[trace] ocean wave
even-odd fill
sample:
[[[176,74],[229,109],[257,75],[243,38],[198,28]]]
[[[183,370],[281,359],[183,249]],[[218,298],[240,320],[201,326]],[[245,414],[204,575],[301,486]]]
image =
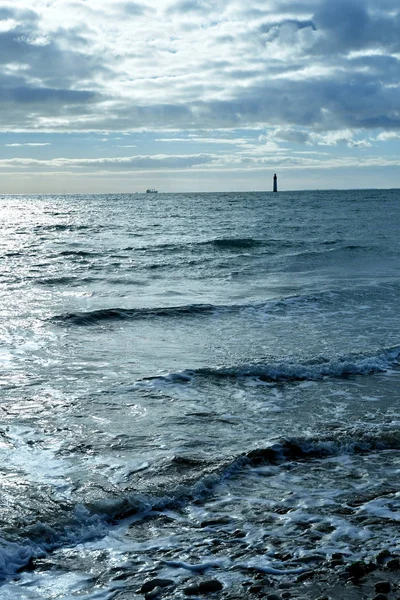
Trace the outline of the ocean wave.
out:
[[[151,512],[180,508],[191,502],[196,502],[207,498],[219,484],[241,474],[245,477],[247,469],[257,468],[261,465],[283,466],[289,463],[318,460],[343,455],[355,455],[400,450],[400,431],[397,425],[382,427],[378,427],[367,430],[355,427],[335,431],[331,436],[301,437],[282,437],[264,446],[257,447],[237,455],[218,460],[194,459],[177,456],[170,457],[160,464],[156,473],[142,472],[135,473],[131,485],[136,491],[117,497],[99,499],[84,508],[86,518],[91,525],[98,518],[100,523],[108,522],[112,523],[134,515],[147,515]],[[141,479],[145,484],[145,488],[139,493]]]
[[[220,307],[210,304],[192,304],[172,307],[140,308],[125,309],[123,308],[113,308],[93,310],[94,311],[67,313],[51,317],[51,320],[60,323],[76,325],[96,325],[106,321],[110,321],[143,319],[157,317],[168,317],[168,318],[208,314],[212,314],[219,309],[223,308],[228,309],[230,307]]]
[[[66,276],[61,276],[57,277],[46,277],[36,278],[34,282],[38,285],[51,286],[66,285],[74,285],[74,284],[78,285],[82,282],[78,278],[74,277]]]
[[[250,311],[268,315],[296,312],[308,311],[311,307],[315,310],[332,310],[332,305],[337,312],[342,308],[347,311],[352,305],[356,308],[367,300],[382,301],[390,294],[399,294],[399,287],[398,283],[388,284],[384,283],[380,286],[374,285],[370,286],[362,285],[342,290],[334,289],[308,294],[297,294],[272,298],[260,301],[236,304],[198,304],[194,303],[185,305],[129,308],[113,307],[83,312],[72,312],[55,315],[49,319],[59,323],[74,325],[92,325],[99,324],[103,321],[133,320],[163,317],[189,317],[227,312],[236,313]],[[76,278],[77,282],[81,281],[85,283],[91,282],[92,278]],[[38,282],[52,283],[52,278],[40,278]],[[126,283],[126,279],[112,279],[113,283]]]
[[[376,431],[366,431],[355,428],[337,432],[333,437],[309,438],[283,438],[272,445],[261,448],[257,448],[248,452],[245,456],[255,465],[262,463],[271,464],[280,464],[295,460],[311,460],[347,454],[366,454],[378,451],[391,450],[400,450],[400,431],[396,428],[381,429]]]
[[[125,251],[133,251],[157,254],[161,252],[165,254],[175,254],[181,252],[193,252],[197,253],[209,250],[228,251],[248,250],[260,248],[267,252],[276,253],[284,251],[291,250],[299,257],[310,257],[332,253],[351,251],[377,251],[379,246],[371,244],[357,244],[345,243],[344,240],[338,239],[323,241],[316,244],[303,240],[293,240],[273,238],[233,237],[228,236],[196,241],[190,240],[179,242],[175,242],[148,244],[124,248]]]
[[[49,231],[57,231],[55,232],[64,231],[72,231],[70,232],[79,231],[86,231],[94,228],[90,227],[92,226],[66,223],[67,224],[53,223],[55,224],[37,225],[34,228],[34,232]]]
[[[240,238],[228,237],[226,238],[218,238],[207,242],[203,242],[202,245],[211,245],[219,249],[230,249],[235,250],[239,248],[252,248],[260,246],[269,245],[268,241],[261,240],[253,238]]]
[[[94,257],[98,256],[98,253],[81,250],[64,250],[57,253],[58,256],[69,257],[84,257],[82,258],[90,257]]]
[[[377,253],[380,248],[376,245],[362,245],[352,244],[336,245],[322,244],[321,248],[307,249],[298,248],[293,256],[298,259],[305,260],[329,257],[330,260],[335,260],[339,259],[344,260],[349,253],[356,254],[357,252],[364,253],[371,253],[369,252]]]
[[[400,449],[400,431],[395,425],[381,428],[377,427],[366,430],[354,428],[337,431],[331,436],[281,438],[234,456],[213,460],[174,456],[165,459],[156,472],[144,474],[145,488],[141,490],[140,481],[141,473],[135,473],[131,484],[132,492],[126,489],[85,504],[66,505],[64,514],[59,514],[59,521],[46,524],[43,520],[34,525],[19,530],[17,542],[0,539],[0,580],[6,580],[25,568],[34,568],[35,560],[60,547],[104,537],[112,526],[129,517],[140,519],[159,514],[166,510],[183,508],[190,503],[204,500],[212,494],[217,486],[233,477],[245,476],[249,469],[256,469],[263,465],[270,465],[279,468],[289,463],[319,460],[344,454],[366,454]],[[198,522],[200,528],[214,526],[212,522]]]
[[[52,316],[50,320],[61,323],[72,325],[91,325],[100,324],[104,321],[154,318],[163,317],[189,317],[227,312],[236,313],[250,311],[268,315],[296,312],[307,310],[311,307],[315,310],[331,310],[333,306],[336,311],[342,308],[348,310],[352,305],[357,309],[360,302],[365,303],[366,299],[378,302],[389,294],[399,294],[399,285],[395,283],[369,286],[363,285],[349,289],[339,290],[334,289],[310,294],[302,294],[271,298],[263,301],[235,304],[192,304],[172,306],[164,306],[129,308],[113,307],[83,312],[71,312]],[[52,282],[52,278],[40,278],[39,282]],[[81,281],[86,283],[93,280],[82,277]],[[126,279],[120,280],[125,283]],[[115,282],[120,282],[116,278]]]
[[[34,548],[29,546],[25,546],[17,543],[8,541],[4,539],[0,539],[0,582],[14,575],[29,564],[35,554],[38,555]]]
[[[110,524],[105,515],[94,514],[81,504],[74,507],[65,507],[65,513],[59,522],[47,523],[44,518],[25,528],[21,525],[17,541],[0,538],[0,583],[14,576],[21,571],[34,568],[35,560],[58,548],[73,544],[81,543],[104,536],[109,529]]]
[[[354,375],[367,375],[386,371],[398,365],[400,354],[400,346],[395,346],[370,355],[355,355],[341,356],[329,359],[322,356],[304,364],[290,361],[272,362],[263,362],[227,367],[189,369],[179,372],[156,376],[148,376],[137,381],[136,384],[139,388],[144,382],[175,383],[188,382],[196,377],[219,378],[241,378],[252,377],[267,382],[285,382],[311,380],[318,380],[331,377],[344,377]]]
[[[198,252],[200,248],[215,250],[230,250],[235,251],[239,249],[268,248],[274,251],[284,249],[295,247],[295,248],[307,246],[307,242],[297,240],[293,241],[285,239],[264,239],[249,237],[220,237],[216,238],[197,241],[193,241],[170,243],[162,243],[125,248],[125,250],[130,250],[150,252],[157,252],[162,251],[170,253],[185,251],[189,251]]]
[[[51,286],[67,285],[78,286],[85,284],[95,283],[99,280],[93,277],[69,276],[64,276],[60,275],[59,277],[33,277],[34,282],[36,285]]]

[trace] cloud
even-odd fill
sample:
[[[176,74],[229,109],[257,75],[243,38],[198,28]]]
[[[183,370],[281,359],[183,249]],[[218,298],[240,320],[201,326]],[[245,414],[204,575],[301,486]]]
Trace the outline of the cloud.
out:
[[[209,11],[210,3],[199,0],[181,0],[172,4],[167,8],[166,13],[171,15],[176,14],[197,13],[201,14]]]
[[[0,169],[3,174],[17,171],[21,173],[30,172],[45,174],[59,173],[90,174],[108,173],[112,174],[132,172],[186,172],[197,171],[207,173],[213,172],[228,173],[232,171],[265,171],[273,168],[286,169],[308,168],[319,169],[333,168],[335,169],[355,167],[361,168],[380,167],[400,167],[400,158],[386,158],[379,156],[365,156],[361,158],[354,155],[350,155],[338,157],[327,157],[322,153],[297,153],[287,152],[268,155],[241,155],[204,153],[181,155],[166,154],[152,155],[141,155],[126,157],[111,157],[91,159],[81,158],[74,158],[36,159],[26,158],[0,159]]]
[[[382,132],[375,138],[379,141],[381,141],[385,142],[389,140],[395,140],[400,139],[400,131],[398,132],[390,131],[388,132]]]
[[[360,0],[335,0],[334,3],[328,0],[325,0],[319,4],[313,16],[313,21],[316,25],[316,29],[325,32],[321,46],[333,47],[337,50],[341,50],[363,46],[369,41],[368,30],[370,24],[367,3]]]
[[[319,50],[330,52],[334,51],[343,53],[352,49],[382,48],[388,51],[395,51],[399,50],[400,15],[399,8],[395,2],[386,2],[386,8],[380,3],[369,0],[335,0],[335,4],[329,0],[324,0],[319,5],[313,16],[317,29],[324,33],[319,42],[318,46]]]
[[[220,145],[229,145],[241,147],[252,147],[253,145],[250,139],[246,138],[240,138],[204,137],[192,134],[187,137],[156,138],[154,142],[169,143],[188,143]]]
[[[99,170],[137,170],[160,169],[175,169],[190,168],[195,166],[209,164],[216,160],[220,160],[220,157],[209,154],[179,155],[172,155],[160,154],[158,155],[141,155],[126,157],[112,157],[91,159],[81,158],[58,158],[43,160],[28,158],[19,158],[0,160],[0,168],[9,168],[11,167],[43,169],[69,169],[78,170],[82,169]]]
[[[116,2],[110,3],[110,8],[121,13],[126,16],[141,16],[147,13],[149,9],[146,4],[139,3],[132,1],[127,0],[127,1]]]
[[[19,0],[17,4],[6,3],[0,9],[0,131],[52,132],[181,131],[175,139],[188,140],[187,132],[200,129],[237,131],[228,142],[211,133],[204,137],[203,143],[232,145],[232,152],[247,149],[241,130],[253,128],[273,129],[270,143],[330,145],[344,144],[355,148],[368,148],[368,132],[393,134],[400,130],[400,9],[397,0],[270,0],[242,2],[238,0],[147,0],[143,2],[96,0]]]
[[[359,148],[368,148],[372,147],[372,143],[367,140],[350,140],[348,143],[349,148],[350,147]]]
[[[13,143],[5,144],[6,147],[23,147],[27,146],[31,147],[40,146],[51,146],[51,143],[31,143],[25,142],[27,143]]]
[[[10,88],[0,89],[0,101],[10,101],[22,104],[40,104],[49,102],[58,105],[61,103],[66,104],[73,104],[86,102],[94,97],[93,92],[85,91],[58,89],[16,86]]]
[[[278,128],[273,134],[273,137],[279,140],[290,142],[293,142],[299,144],[304,144],[310,140],[310,133],[300,130],[291,129],[287,128],[281,129]]]

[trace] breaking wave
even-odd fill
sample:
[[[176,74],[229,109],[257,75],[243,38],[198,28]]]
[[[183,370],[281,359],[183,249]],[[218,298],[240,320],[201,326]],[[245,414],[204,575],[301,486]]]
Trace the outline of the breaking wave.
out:
[[[339,433],[332,437],[310,438],[284,438],[273,444],[264,448],[257,448],[246,453],[246,457],[255,465],[260,463],[279,464],[294,460],[310,460],[346,454],[361,454],[379,451],[400,449],[400,430],[393,428],[374,432],[355,429]]]
[[[135,383],[140,386],[142,382],[151,381],[157,381],[166,383],[189,382],[195,377],[222,378],[240,378],[251,377],[268,382],[316,380],[331,377],[344,377],[354,375],[367,375],[386,371],[398,365],[400,353],[400,346],[395,346],[369,356],[361,355],[350,355],[330,359],[322,357],[304,364],[293,362],[263,362],[229,367],[201,368],[157,376],[150,376],[139,380]]]
[[[278,468],[291,462],[323,459],[344,454],[365,454],[391,450],[400,450],[400,430],[393,424],[384,428],[372,428],[368,431],[355,428],[337,431],[333,435],[313,438],[289,437],[281,438],[263,447],[257,447],[241,454],[210,462],[181,456],[173,456],[160,467],[160,476],[164,475],[165,485],[159,488],[146,478],[149,485],[144,493],[137,492],[137,482],[133,481],[131,486],[135,491],[121,490],[121,496],[105,497],[87,505],[65,506],[65,516],[59,515],[59,523],[46,524],[39,521],[36,526],[19,531],[18,542],[0,539],[0,580],[8,579],[20,571],[34,566],[35,560],[64,545],[76,544],[107,535],[110,528],[121,520],[132,516],[145,518],[168,509],[181,508],[191,502],[197,502],[210,496],[217,485],[233,477],[246,476],[247,470],[262,465],[273,465]],[[199,527],[208,527],[206,521]]]
[[[89,508],[90,514],[96,514],[112,522],[134,515],[146,515],[150,512],[176,508],[207,498],[220,483],[233,477],[246,476],[247,469],[263,465],[283,466],[291,462],[320,460],[345,454],[350,455],[367,454],[379,452],[400,450],[400,430],[394,425],[385,429],[365,430],[354,427],[347,430],[336,431],[334,435],[311,438],[289,437],[279,439],[263,447],[258,447],[236,456],[213,462],[188,460],[184,457],[174,456],[164,468],[165,486],[142,494],[136,492],[117,499],[104,499]]]

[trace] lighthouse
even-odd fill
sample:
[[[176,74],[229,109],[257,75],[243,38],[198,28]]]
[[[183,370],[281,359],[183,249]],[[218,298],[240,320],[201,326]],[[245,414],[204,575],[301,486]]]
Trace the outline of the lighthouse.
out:
[[[277,188],[277,176],[278,175],[274,174],[273,179],[273,192],[277,192],[278,191]]]

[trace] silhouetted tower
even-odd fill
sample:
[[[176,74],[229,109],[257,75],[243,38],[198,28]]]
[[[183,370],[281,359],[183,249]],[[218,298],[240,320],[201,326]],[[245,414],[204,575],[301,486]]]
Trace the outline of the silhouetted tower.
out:
[[[273,192],[277,192],[278,191],[277,188],[277,176],[278,175],[274,174],[273,179]]]

